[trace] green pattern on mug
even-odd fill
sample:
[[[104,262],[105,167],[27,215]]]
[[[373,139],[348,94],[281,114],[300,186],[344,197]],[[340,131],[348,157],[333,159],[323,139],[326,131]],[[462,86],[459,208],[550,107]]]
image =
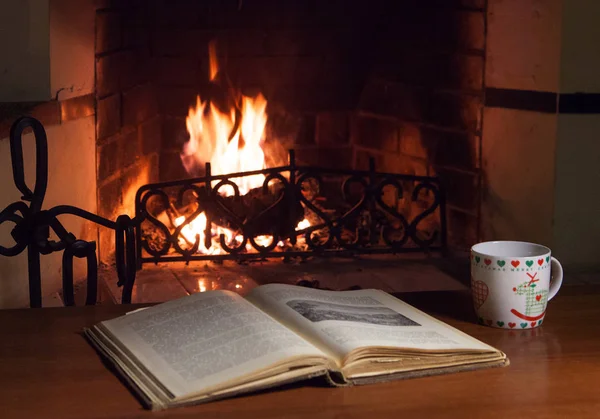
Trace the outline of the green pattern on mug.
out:
[[[498,260],[497,262],[498,266],[503,267],[504,267],[504,266],[506,262],[503,260]]]
[[[529,260],[525,262],[528,267],[531,267],[533,264],[534,263],[533,260]]]

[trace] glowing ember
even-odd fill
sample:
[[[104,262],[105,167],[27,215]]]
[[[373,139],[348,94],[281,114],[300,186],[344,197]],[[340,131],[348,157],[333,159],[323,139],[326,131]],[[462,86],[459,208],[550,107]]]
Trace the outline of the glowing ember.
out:
[[[306,228],[310,227],[310,222],[305,218],[299,223],[298,224],[296,228],[296,231],[302,230]]]
[[[200,292],[203,292],[207,291],[207,287],[205,285],[205,281],[202,279],[198,279],[198,287]]]

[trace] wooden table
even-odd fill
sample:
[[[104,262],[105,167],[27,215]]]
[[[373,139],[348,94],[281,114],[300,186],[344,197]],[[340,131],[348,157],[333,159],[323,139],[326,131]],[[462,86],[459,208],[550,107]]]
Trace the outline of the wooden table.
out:
[[[550,304],[546,320],[541,328],[530,330],[497,330],[474,324],[469,296],[462,292],[433,292],[402,294],[401,298],[476,337],[505,351],[511,360],[509,367],[408,380],[353,388],[322,388],[312,385],[299,385],[255,395],[155,413],[143,410],[135,398],[105,366],[80,334],[82,327],[122,314],[136,306],[108,306],[14,310],[0,311],[0,418],[140,418],[145,417],[294,418],[298,417],[323,418],[437,417],[464,418],[600,418],[600,286],[564,287]]]

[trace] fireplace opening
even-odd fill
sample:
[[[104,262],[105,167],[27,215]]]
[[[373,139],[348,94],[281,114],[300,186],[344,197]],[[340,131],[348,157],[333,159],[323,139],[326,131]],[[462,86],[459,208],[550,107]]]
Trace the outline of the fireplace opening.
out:
[[[447,199],[448,241],[452,249],[464,249],[476,240],[479,220],[479,159],[482,79],[483,75],[484,9],[477,1],[427,2],[386,0],[342,2],[207,1],[156,1],[148,2],[115,2],[97,11],[96,72],[99,215],[113,219],[122,212],[133,214],[136,191],[143,185],[206,176],[206,163],[211,162],[211,176],[288,166],[288,150],[294,150],[295,164],[338,170],[368,171],[373,164],[377,172],[439,178]],[[189,202],[174,206],[176,195],[167,203],[153,203],[154,216],[173,233],[176,229],[184,254],[200,239],[195,254],[220,253],[221,234],[230,247],[243,240],[230,221],[206,227],[208,210],[195,214],[194,191],[186,193]],[[408,199],[417,185],[414,181],[402,186],[402,197],[390,184],[383,192],[385,204],[405,215],[409,221],[432,205],[437,197],[425,189],[414,200]],[[266,174],[237,178],[240,194],[263,210],[279,197],[275,192],[257,200]],[[295,230],[324,222],[304,205],[279,228]],[[341,201],[343,178],[328,178],[315,198]],[[115,240],[110,232],[100,234],[100,259],[110,263]],[[150,249],[160,249],[166,235],[151,223],[142,240],[150,240]],[[419,233],[426,239],[440,229],[439,207]],[[281,249],[288,247],[263,230],[260,246]],[[233,203],[231,186],[224,185],[219,194]],[[326,210],[348,211],[347,205]],[[350,230],[358,231],[359,216]]]

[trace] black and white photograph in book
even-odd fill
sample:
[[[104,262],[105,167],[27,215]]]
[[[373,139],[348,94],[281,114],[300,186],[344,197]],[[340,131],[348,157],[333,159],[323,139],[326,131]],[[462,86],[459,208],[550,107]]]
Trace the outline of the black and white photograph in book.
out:
[[[389,326],[419,326],[421,325],[409,318],[386,307],[377,307],[355,306],[316,301],[312,300],[290,300],[286,304],[291,308],[306,318],[313,322],[318,322],[327,320],[348,321]]]

